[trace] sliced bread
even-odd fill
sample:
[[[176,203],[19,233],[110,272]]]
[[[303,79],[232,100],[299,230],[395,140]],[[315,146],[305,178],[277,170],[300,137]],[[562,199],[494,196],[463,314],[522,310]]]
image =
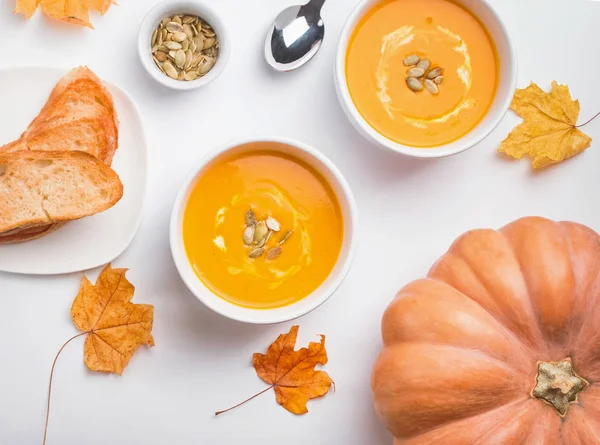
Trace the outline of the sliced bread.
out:
[[[13,153],[0,153],[0,232],[6,232],[19,228],[31,229],[39,225],[57,223],[89,216],[103,211],[113,206],[122,198],[123,186],[117,174],[95,157],[87,153],[75,151],[63,152],[20,151]]]

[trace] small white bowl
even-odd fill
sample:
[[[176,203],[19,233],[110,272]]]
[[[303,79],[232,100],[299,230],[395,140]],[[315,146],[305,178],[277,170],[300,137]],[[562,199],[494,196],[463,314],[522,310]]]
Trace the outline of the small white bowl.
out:
[[[335,81],[338,98],[345,113],[353,125],[364,137],[380,146],[397,153],[419,158],[437,158],[457,154],[474,146],[487,137],[499,124],[509,108],[516,87],[517,75],[517,57],[513,42],[501,18],[487,0],[454,0],[477,17],[487,30],[495,44],[500,64],[498,87],[493,103],[482,121],[466,135],[459,139],[448,144],[429,148],[420,148],[403,145],[387,138],[378,132],[365,120],[357,109],[349,93],[346,76],[346,55],[349,42],[358,23],[375,5],[381,3],[381,0],[362,0],[350,15],[343,29],[337,49],[335,68]]]
[[[177,90],[189,90],[198,88],[207,84],[215,79],[223,70],[229,58],[230,50],[230,44],[229,35],[222,21],[212,8],[205,3],[194,1],[163,1],[152,8],[143,19],[138,36],[138,53],[143,66],[146,70],[156,81],[169,88]],[[157,67],[152,57],[151,46],[152,34],[164,18],[177,14],[199,16],[212,26],[219,42],[219,51],[215,65],[205,76],[191,81],[182,81],[170,78]]]
[[[192,293],[210,309],[230,319],[253,324],[270,324],[288,321],[299,317],[315,309],[326,301],[340,286],[350,269],[356,250],[357,217],[357,206],[348,184],[336,166],[318,151],[300,142],[281,138],[269,138],[260,140],[248,139],[225,145],[204,158],[191,172],[181,187],[173,207],[170,225],[170,245],[175,264],[183,280]],[[342,248],[336,264],[329,276],[316,291],[294,304],[274,309],[251,309],[235,305],[221,298],[208,289],[195,273],[187,257],[182,234],[184,213],[190,195],[199,178],[204,172],[206,167],[216,158],[224,154],[234,154],[256,150],[257,145],[263,150],[268,150],[293,156],[305,162],[317,170],[331,184],[340,204],[344,221],[344,234]]]

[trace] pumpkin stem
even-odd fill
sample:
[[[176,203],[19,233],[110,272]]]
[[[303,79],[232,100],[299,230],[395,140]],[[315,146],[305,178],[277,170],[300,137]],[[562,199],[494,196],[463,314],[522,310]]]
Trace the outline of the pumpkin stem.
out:
[[[569,404],[577,401],[577,394],[588,386],[589,383],[584,379],[576,374],[572,365],[571,358],[566,359],[558,362],[538,362],[538,370],[536,378],[536,384],[531,393],[532,397],[539,399],[553,406],[557,411],[561,417],[565,417],[569,408]]]

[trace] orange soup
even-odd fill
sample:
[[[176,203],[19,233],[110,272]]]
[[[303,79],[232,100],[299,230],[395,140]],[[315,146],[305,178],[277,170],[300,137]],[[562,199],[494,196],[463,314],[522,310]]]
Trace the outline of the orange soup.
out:
[[[358,110],[366,121],[378,132],[389,139],[412,147],[434,147],[454,141],[472,130],[482,119],[491,105],[496,91],[499,64],[494,44],[482,24],[469,12],[451,1],[443,0],[384,0],[367,13],[356,27],[347,50],[346,73],[349,92]],[[423,74],[419,71],[408,71],[421,66]],[[414,65],[415,61],[423,61],[423,65]]]
[[[326,279],[336,263],[341,250],[343,238],[343,220],[340,205],[330,184],[314,169],[296,158],[275,152],[258,150],[231,155],[223,155],[212,162],[201,175],[190,196],[185,210],[183,224],[183,239],[188,258],[196,273],[206,286],[223,299],[241,306],[258,309],[276,308],[294,303],[314,292]]]

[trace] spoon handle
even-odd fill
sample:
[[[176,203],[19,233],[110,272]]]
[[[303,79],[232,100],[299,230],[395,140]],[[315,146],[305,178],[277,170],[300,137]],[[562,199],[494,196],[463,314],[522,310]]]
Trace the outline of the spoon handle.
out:
[[[306,5],[306,7],[308,7],[316,9],[318,11],[320,11],[322,7],[326,0],[310,0]]]

